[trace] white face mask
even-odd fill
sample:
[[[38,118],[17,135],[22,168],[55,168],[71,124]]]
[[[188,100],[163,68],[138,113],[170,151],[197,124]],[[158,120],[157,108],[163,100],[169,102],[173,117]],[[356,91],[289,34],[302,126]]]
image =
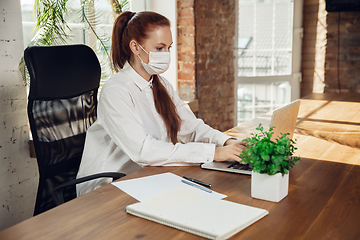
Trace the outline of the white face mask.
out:
[[[139,44],[143,51],[149,55],[149,63],[144,63],[140,56],[141,55],[136,55],[140,58],[142,66],[143,66],[147,73],[151,75],[164,73],[169,67],[171,58],[170,57],[170,52],[151,52],[149,53]]]

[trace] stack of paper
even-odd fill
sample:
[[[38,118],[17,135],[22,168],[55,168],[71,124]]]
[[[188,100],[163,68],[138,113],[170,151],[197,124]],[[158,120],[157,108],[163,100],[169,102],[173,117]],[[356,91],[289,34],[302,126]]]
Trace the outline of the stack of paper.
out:
[[[137,203],[127,206],[126,211],[131,214],[156,222],[201,236],[210,239],[227,239],[235,234],[268,214],[268,211],[261,209],[205,196],[201,194],[179,188],[171,190],[156,197]]]
[[[181,177],[170,173],[166,173],[142,178],[120,181],[113,184],[137,199],[141,202],[130,205],[126,207],[126,211],[131,214],[172,227],[210,239],[226,239],[230,237],[268,214],[267,210],[256,208],[220,199],[227,197],[213,191],[209,193],[181,182]]]
[[[173,189],[177,188],[181,188],[196,192],[211,197],[221,199],[226,197],[226,195],[218,193],[214,191],[208,193],[204,191],[185,184],[181,182],[184,178],[169,172],[167,173],[159,174],[133,179],[115,182],[112,184],[136,199],[139,201],[143,201],[148,199],[159,195]]]

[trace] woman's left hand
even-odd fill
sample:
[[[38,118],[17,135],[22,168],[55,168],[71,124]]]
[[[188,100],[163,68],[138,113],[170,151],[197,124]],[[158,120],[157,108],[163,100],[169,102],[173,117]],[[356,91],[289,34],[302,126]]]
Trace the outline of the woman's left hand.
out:
[[[217,161],[224,161],[232,159],[236,161],[241,161],[240,154],[244,151],[246,147],[246,143],[244,141],[230,138],[225,142],[223,147],[216,147],[215,152],[214,160]]]
[[[238,145],[242,147],[247,147],[247,142],[245,141],[232,138],[228,139],[224,144],[224,146],[236,144],[234,145]]]
[[[247,141],[237,139],[233,138],[229,138],[224,144],[224,146],[232,145],[236,145],[240,147],[242,150],[243,152],[247,146]],[[240,152],[239,156],[241,154]],[[242,162],[243,164],[245,163],[243,162]]]

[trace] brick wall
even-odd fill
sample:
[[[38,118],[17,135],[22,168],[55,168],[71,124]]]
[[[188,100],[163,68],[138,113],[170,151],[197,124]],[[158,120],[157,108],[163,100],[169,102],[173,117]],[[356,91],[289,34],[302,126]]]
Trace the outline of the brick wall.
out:
[[[326,23],[326,17],[327,13],[325,9],[325,0],[304,0],[303,13],[303,31],[302,54],[302,61],[301,68],[302,74],[301,91],[301,97],[314,92],[317,93],[321,93],[324,91],[325,77],[325,66],[326,36],[327,32]]]
[[[32,217],[35,201],[35,196],[37,189],[38,174],[36,160],[29,157],[29,129],[26,111],[26,88],[18,70],[18,65],[21,58],[24,46],[23,45],[20,0],[1,0],[0,5],[1,18],[0,25],[0,112],[0,163],[1,167],[0,176],[0,231],[26,219]]]
[[[353,12],[329,13],[325,10],[326,4],[326,0],[304,0],[303,17],[303,25],[304,31],[302,49],[302,69],[301,96],[305,96],[311,93],[332,92],[360,92],[360,12]]]
[[[325,92],[360,92],[360,12],[330,12],[327,16],[327,44],[325,62],[326,60],[325,69]]]
[[[196,99],[196,92],[195,69],[195,29],[194,6],[194,0],[177,0],[178,15],[177,24],[178,35],[177,39],[178,61],[178,90],[180,97],[184,100],[192,100]]]
[[[218,0],[214,1],[202,0],[195,0],[195,14],[196,32],[195,36],[196,50],[196,80],[199,105],[199,117],[211,126],[221,131],[224,131],[234,126],[234,105],[235,101],[234,94],[234,46],[236,11],[235,0]]]
[[[235,29],[236,13],[235,0],[195,0],[191,1],[185,0],[180,0],[178,4],[178,47],[179,67],[178,80],[180,96],[186,99],[187,96],[198,99],[198,116],[211,126],[216,129],[224,131],[234,126],[234,106],[235,102],[234,93],[234,60],[233,56]]]

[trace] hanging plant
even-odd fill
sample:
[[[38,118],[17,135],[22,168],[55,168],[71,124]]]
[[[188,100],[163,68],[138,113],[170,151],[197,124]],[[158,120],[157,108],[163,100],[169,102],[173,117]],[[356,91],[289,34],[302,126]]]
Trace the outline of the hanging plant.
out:
[[[69,7],[68,0],[35,0],[34,4],[34,8],[36,23],[34,30],[35,34],[28,46],[38,45],[41,46],[48,46],[64,44],[68,44],[68,43],[72,36],[72,30],[66,22],[65,17],[71,9]],[[110,59],[109,50],[107,46],[109,46],[110,39],[103,34],[99,34],[96,30],[96,26],[102,24],[99,17],[92,8],[94,5],[94,0],[79,0],[81,3],[81,7],[79,13],[79,18],[82,23],[84,23],[84,32],[92,32],[97,40],[99,47],[94,50],[96,51],[100,51],[107,57],[100,61],[103,70],[101,75],[109,76],[108,69],[112,69],[106,67]],[[108,0],[112,7],[114,16],[115,19],[122,11],[129,9],[129,0]],[[19,64],[19,69],[25,84],[29,84],[29,77],[23,56]]]

